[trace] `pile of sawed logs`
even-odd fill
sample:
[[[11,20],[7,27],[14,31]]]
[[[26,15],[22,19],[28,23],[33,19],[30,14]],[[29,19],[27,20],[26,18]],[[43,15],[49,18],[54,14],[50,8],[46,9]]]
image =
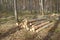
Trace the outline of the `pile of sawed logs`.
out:
[[[51,21],[49,21],[45,19],[36,19],[30,20],[24,19],[20,24],[19,26],[22,28],[26,28],[24,29],[34,32],[36,31],[37,32],[43,29],[44,28],[49,26],[53,24],[53,22]]]

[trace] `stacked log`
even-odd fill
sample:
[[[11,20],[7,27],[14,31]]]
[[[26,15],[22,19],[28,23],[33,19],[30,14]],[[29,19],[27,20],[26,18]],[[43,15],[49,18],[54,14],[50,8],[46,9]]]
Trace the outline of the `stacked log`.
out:
[[[53,26],[54,22],[52,22],[36,30],[36,32],[38,32],[46,28]]]
[[[31,19],[33,20],[28,20],[28,24],[31,23],[38,21],[47,20],[45,19]]]
[[[33,22],[38,22],[36,21],[41,22],[37,24],[40,24],[42,22],[44,22],[42,21],[46,19],[35,19],[29,20],[25,19],[18,25],[22,28],[26,28],[25,29],[29,30],[32,25],[36,23]],[[30,26],[30,27],[29,28],[29,26]]]
[[[34,32],[38,32],[43,29],[47,27],[48,27],[53,24],[52,20],[51,22],[45,19],[36,19],[35,21],[35,19],[31,21],[26,19],[24,19],[22,23],[20,25],[21,27],[26,29],[27,30]]]
[[[43,23],[42,23],[36,26],[34,25],[32,25],[32,29],[31,27],[30,31],[34,31],[33,32],[38,29],[50,23],[50,21],[48,21]]]
[[[28,24],[28,27],[32,27],[32,25],[36,26],[41,24],[42,23],[46,22],[46,20],[43,20],[34,22]]]

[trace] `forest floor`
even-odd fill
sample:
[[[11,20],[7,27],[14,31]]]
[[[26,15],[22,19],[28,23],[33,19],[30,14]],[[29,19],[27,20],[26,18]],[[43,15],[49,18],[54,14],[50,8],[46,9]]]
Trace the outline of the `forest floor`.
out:
[[[52,27],[46,28],[38,33],[33,33],[24,29],[21,29],[15,25],[15,20],[10,20],[4,23],[1,23],[0,26],[0,40],[60,40],[60,21],[56,22],[53,27],[53,25],[50,26]]]

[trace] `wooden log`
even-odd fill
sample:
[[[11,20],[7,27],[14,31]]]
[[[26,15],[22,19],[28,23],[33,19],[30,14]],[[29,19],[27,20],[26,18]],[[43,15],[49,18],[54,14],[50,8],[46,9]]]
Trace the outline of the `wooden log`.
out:
[[[34,24],[32,24],[36,26],[41,24],[42,23],[48,22],[45,20],[41,20],[43,21],[39,21]]]
[[[31,22],[33,21],[27,23],[27,25],[31,25],[30,26],[37,24],[37,25],[43,22],[48,21],[46,20],[40,20],[38,21],[34,20],[36,21]]]
[[[30,31],[34,31],[50,23],[48,20],[47,22],[45,22],[37,26],[34,26],[33,24],[32,29],[30,29]]]
[[[27,26],[28,21],[29,20],[25,19],[19,24],[20,27],[25,29],[28,30],[29,30],[28,25]]]
[[[28,20],[28,24],[33,22],[45,20],[47,19],[31,19],[33,20]]]
[[[48,21],[47,20],[43,20],[41,21],[40,21],[33,23],[28,24],[28,27],[31,29],[33,25],[36,26],[42,24],[40,23],[44,23]]]
[[[36,30],[36,32],[38,32],[44,29],[45,28],[47,28],[53,25],[55,23],[53,22],[51,23],[50,23]]]
[[[40,28],[40,27],[45,25],[51,22],[48,22],[50,21],[42,23],[41,24],[37,26],[32,26],[36,29]]]
[[[48,22],[46,20],[42,21],[44,20],[40,21],[39,21],[35,23],[31,23],[27,26],[30,27],[33,25],[36,26],[42,24],[40,23]]]

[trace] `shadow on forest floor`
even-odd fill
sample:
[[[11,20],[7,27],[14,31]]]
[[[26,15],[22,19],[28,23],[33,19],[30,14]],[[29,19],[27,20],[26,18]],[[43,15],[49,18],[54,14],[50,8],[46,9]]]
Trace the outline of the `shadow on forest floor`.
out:
[[[42,40],[51,40],[51,35],[52,37],[54,33],[60,22],[59,19],[54,25],[52,28],[53,29],[50,29],[47,35],[48,36],[44,36],[46,37]]]
[[[17,25],[17,27],[10,29],[6,32],[2,34],[0,34],[0,40],[1,40],[6,37],[10,35],[11,34],[12,34],[21,29],[21,27],[20,29]]]

